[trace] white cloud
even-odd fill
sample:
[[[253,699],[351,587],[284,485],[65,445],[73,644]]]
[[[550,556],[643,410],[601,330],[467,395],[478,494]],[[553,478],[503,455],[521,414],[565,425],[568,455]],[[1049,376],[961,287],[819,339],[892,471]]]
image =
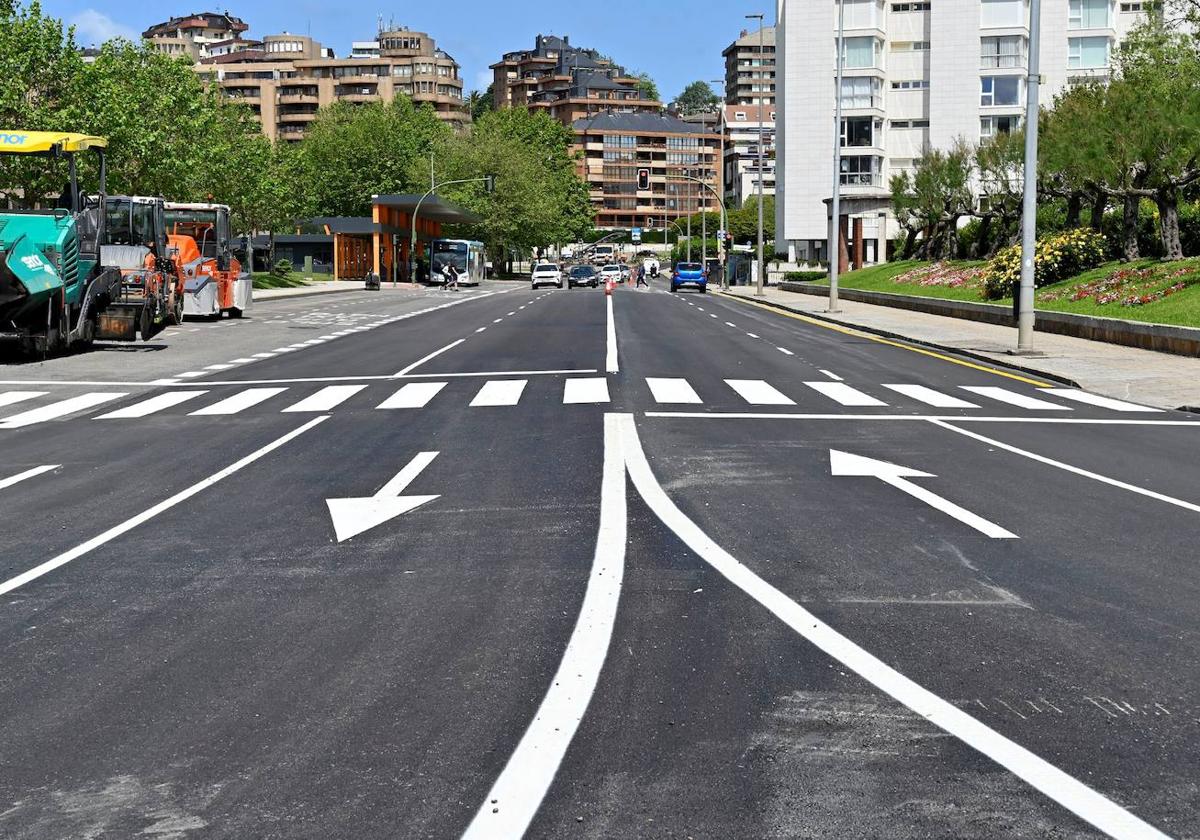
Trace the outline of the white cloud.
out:
[[[84,46],[96,46],[115,38],[124,38],[137,43],[140,39],[140,34],[131,27],[118,23],[103,13],[93,9],[86,9],[73,17],[69,22],[75,27],[77,42]]]

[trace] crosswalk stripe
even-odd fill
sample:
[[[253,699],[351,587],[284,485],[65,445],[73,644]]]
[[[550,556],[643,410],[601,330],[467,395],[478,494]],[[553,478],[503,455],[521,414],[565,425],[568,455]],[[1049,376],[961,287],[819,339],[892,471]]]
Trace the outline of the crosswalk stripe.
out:
[[[975,404],[921,385],[887,384],[882,386],[915,400],[937,408],[956,408],[971,409],[980,407]]]
[[[859,407],[882,407],[888,404],[852,387],[839,382],[823,382],[806,382],[805,385],[844,406]]]
[[[563,404],[604,404],[610,402],[607,378],[594,378],[569,379],[565,380]]]
[[[259,404],[287,390],[287,388],[251,388],[220,401],[214,404],[190,413],[190,416],[224,416],[236,414],[242,411]]]
[[[0,407],[17,404],[21,402],[44,396],[49,392],[26,391],[0,392]]]
[[[1136,404],[1097,395],[1074,389],[1054,388],[1046,391],[1062,398],[1089,405],[1103,408],[1119,412],[1130,413],[1138,412],[1143,413],[1161,413],[1161,409]]]
[[[366,388],[366,385],[352,385],[348,386],[328,386],[309,397],[283,410],[283,413],[308,413],[328,411],[336,407]]]
[[[1060,411],[1071,411],[1069,407],[1042,400],[1023,394],[992,386],[960,386],[965,390],[975,394],[1018,407],[1033,410]]]
[[[736,380],[726,379],[726,383],[751,405],[795,405],[794,401],[763,380]]]
[[[60,418],[78,412],[127,396],[127,393],[105,393],[95,392],[64,400],[11,416],[0,421],[0,428],[18,428]]]
[[[512,406],[518,403],[529,380],[497,380],[487,382],[480,390],[470,404],[471,407],[485,407]]]
[[[388,399],[376,408],[380,410],[424,408],[449,383],[443,382],[421,382],[406,384]]]
[[[686,379],[674,378],[647,378],[646,381],[656,401],[660,403],[677,404],[702,404],[702,400]]]
[[[23,481],[30,479],[59,468],[60,465],[45,465],[36,467],[6,478],[0,479],[0,489],[5,489],[13,486]]]
[[[176,406],[210,392],[206,390],[193,390],[170,392],[159,395],[127,407],[101,415],[96,419],[131,419],[142,418],[166,409]]]

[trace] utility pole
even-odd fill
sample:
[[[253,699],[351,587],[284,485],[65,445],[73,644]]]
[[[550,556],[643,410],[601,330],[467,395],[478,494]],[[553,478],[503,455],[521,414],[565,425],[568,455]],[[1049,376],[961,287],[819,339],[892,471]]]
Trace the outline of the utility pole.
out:
[[[1035,263],[1036,241],[1038,133],[1039,113],[1041,0],[1030,0],[1030,39],[1027,77],[1022,237],[1022,262],[1020,288],[1016,292],[1018,304],[1018,353],[1033,352],[1033,336],[1035,325]]]
[[[764,215],[763,202],[764,132],[765,122],[763,117],[764,105],[762,93],[765,61],[765,17],[762,13],[746,15],[746,19],[757,19],[759,23],[759,61],[757,103],[759,117],[758,122],[756,190],[758,203],[757,234],[757,261],[756,296],[763,296],[764,279],[766,270],[764,259]]]
[[[840,186],[843,78],[844,72],[844,0],[838,0],[837,66],[835,88],[834,166],[830,234],[828,253],[830,268],[829,312],[838,312],[838,283],[840,252]]]
[[[686,202],[686,206],[688,214],[687,219],[687,262],[692,262],[692,234],[691,230],[692,224],[692,216],[694,211],[692,205],[692,196],[694,188],[689,180]],[[685,178],[691,174],[685,169]]]

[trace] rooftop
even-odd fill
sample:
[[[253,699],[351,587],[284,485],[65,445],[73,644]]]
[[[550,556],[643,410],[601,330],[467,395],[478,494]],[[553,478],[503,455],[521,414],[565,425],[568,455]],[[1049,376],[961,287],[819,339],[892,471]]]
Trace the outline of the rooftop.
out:
[[[604,131],[635,132],[643,134],[704,134],[716,136],[716,131],[666,114],[646,113],[607,112],[590,117],[586,117],[575,121],[574,128],[581,131]]]

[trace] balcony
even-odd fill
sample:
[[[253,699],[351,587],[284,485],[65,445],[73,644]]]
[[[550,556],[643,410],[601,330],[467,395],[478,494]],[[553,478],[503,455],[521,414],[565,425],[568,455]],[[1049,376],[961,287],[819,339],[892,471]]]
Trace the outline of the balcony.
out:
[[[278,103],[282,105],[319,105],[319,97],[316,92],[308,93],[290,93],[281,91],[278,98]]]

